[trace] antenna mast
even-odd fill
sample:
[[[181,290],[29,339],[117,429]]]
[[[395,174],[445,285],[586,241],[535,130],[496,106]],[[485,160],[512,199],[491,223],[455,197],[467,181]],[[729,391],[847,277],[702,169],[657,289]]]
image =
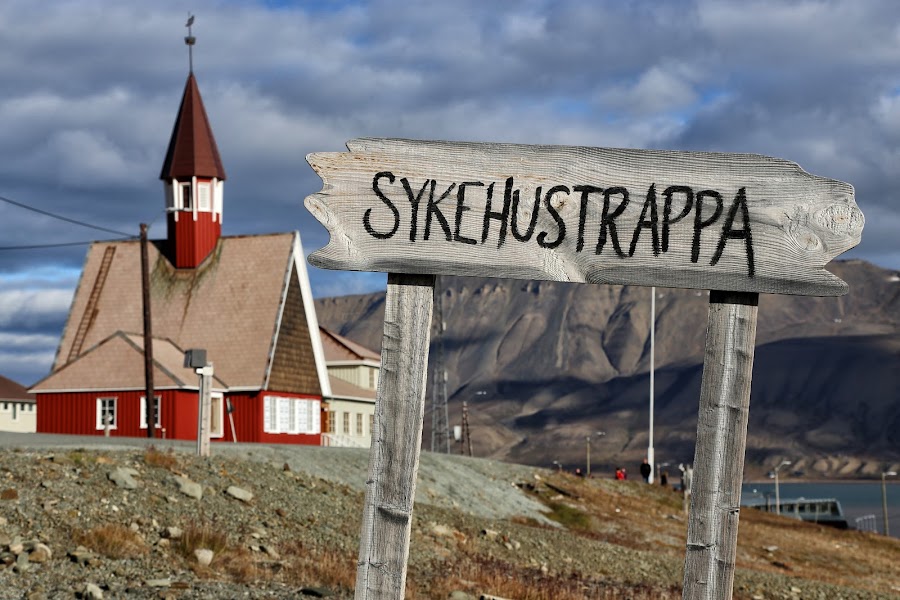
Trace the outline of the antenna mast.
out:
[[[192,27],[194,20],[194,16],[189,13],[189,17],[185,26],[188,28],[188,35],[184,39],[185,43],[189,49],[189,72],[192,73],[193,72],[192,61],[192,49],[196,42],[196,38],[192,34]]]
[[[433,354],[432,401],[431,409],[432,417],[432,429],[431,452],[450,454],[450,439],[448,413],[447,384],[447,375],[444,352],[444,340],[446,325],[444,320],[442,282],[442,277],[436,274],[434,289],[434,317],[435,331],[432,338],[435,350]]]

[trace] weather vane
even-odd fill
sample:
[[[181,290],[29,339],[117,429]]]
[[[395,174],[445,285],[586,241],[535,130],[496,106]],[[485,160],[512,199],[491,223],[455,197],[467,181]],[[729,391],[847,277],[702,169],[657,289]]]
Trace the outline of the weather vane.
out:
[[[194,16],[189,13],[189,17],[185,26],[188,28],[188,35],[184,39],[186,44],[189,48],[189,72],[193,73],[192,72],[192,49],[196,42],[196,38],[192,34],[191,28],[193,24],[194,20]]]

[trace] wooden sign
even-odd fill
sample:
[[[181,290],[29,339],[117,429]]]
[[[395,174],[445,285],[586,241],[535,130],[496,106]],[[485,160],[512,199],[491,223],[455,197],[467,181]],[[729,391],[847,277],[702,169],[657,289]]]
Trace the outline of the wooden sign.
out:
[[[808,174],[792,162],[758,155],[371,139],[349,141],[348,153],[312,153],[307,159],[324,181],[323,190],[306,198],[306,206],[331,234],[328,245],[309,256],[310,263],[321,268],[388,272],[382,356],[357,573],[356,600],[401,600],[404,595],[414,495],[422,431],[434,275],[443,274],[711,289],[684,574],[684,600],[732,597],[759,292],[828,296],[845,294],[848,286],[823,268],[833,258],[859,243],[864,221],[849,184]]]
[[[348,142],[349,153],[310,153],[308,161],[325,182],[323,190],[306,198],[306,207],[330,231],[330,243],[310,256],[310,263],[320,268],[424,274],[472,275],[529,279],[826,296],[845,294],[848,286],[823,268],[831,259],[859,243],[864,221],[849,184],[808,174],[795,163],[761,155],[375,139],[359,139]]]

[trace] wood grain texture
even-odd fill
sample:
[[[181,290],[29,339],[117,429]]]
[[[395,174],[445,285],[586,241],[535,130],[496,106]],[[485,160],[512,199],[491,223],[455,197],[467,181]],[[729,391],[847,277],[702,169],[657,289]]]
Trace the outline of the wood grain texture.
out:
[[[331,233],[328,245],[310,255],[310,264],[329,269],[479,276],[828,296],[846,293],[846,284],[823,269],[831,259],[859,243],[864,221],[849,184],[808,174],[793,162],[759,155],[377,139],[359,139],[348,142],[349,153],[311,153],[306,159],[323,180],[323,191],[306,197],[306,207]]]
[[[715,292],[711,293],[700,402],[684,575],[683,598],[693,600],[719,600],[732,598],[743,468],[745,453],[752,371],[755,346],[758,294]]]
[[[432,316],[434,276],[400,275],[391,273],[388,278],[382,351],[382,365],[377,394],[373,435],[366,489],[355,596],[356,600],[402,600],[404,594],[413,506],[423,426],[425,388]]]

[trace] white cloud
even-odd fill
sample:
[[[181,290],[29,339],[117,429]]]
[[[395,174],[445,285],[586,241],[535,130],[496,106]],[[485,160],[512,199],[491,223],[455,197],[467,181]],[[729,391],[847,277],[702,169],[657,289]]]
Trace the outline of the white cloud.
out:
[[[72,299],[74,290],[49,289],[45,290],[6,290],[0,291],[0,327],[21,326],[27,324],[36,324],[63,319],[68,312]]]

